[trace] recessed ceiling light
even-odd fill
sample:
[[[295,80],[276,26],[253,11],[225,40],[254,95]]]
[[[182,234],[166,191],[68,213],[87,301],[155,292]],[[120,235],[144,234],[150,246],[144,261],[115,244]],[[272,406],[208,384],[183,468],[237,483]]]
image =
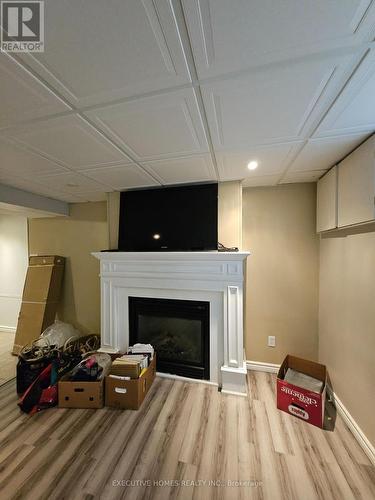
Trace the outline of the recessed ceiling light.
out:
[[[258,162],[254,160],[253,160],[249,162],[247,166],[249,170],[255,170],[258,166]]]

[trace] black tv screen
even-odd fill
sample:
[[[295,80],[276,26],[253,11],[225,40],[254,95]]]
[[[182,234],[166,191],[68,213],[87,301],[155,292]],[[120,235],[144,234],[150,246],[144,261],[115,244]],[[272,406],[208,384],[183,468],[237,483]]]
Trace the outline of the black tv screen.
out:
[[[204,185],[182,186],[122,192],[120,199],[119,250],[124,251],[195,251],[216,250],[218,237],[218,184],[205,184]]]

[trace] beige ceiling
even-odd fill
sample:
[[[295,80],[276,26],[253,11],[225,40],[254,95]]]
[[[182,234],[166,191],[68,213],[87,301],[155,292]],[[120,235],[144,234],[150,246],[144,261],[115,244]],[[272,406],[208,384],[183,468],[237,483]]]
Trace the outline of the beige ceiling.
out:
[[[220,181],[242,179],[245,186],[274,185],[279,183],[314,181],[375,130],[375,0],[264,0],[260,1],[222,0],[47,0],[46,5],[46,51],[40,54],[0,54],[0,183],[69,202],[102,200],[105,192],[130,188],[216,180]],[[259,168],[249,172],[247,162],[258,160]]]

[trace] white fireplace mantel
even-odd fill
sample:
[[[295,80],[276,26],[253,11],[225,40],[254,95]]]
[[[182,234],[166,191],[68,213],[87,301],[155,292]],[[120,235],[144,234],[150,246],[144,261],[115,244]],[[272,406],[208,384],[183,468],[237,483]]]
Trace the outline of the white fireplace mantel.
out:
[[[221,386],[223,392],[246,393],[246,367],[243,348],[243,305],[244,263],[250,252],[213,252],[98,252],[91,254],[100,260],[101,300],[101,338],[102,350],[109,352],[125,351],[129,344],[128,301],[129,296],[189,300],[201,300],[210,302],[210,381]]]

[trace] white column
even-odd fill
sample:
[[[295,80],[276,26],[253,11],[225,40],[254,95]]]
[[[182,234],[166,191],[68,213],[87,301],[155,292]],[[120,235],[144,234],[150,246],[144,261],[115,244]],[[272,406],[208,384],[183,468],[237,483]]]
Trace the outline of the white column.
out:
[[[242,286],[236,285],[228,285],[226,293],[226,300],[224,300],[224,316],[225,320],[224,329],[224,364],[221,369],[222,377],[222,392],[233,393],[246,394],[246,362],[244,361],[243,344],[243,291]]]
[[[119,352],[116,331],[114,321],[113,301],[114,301],[112,285],[111,280],[102,277],[101,280],[101,345],[100,352],[115,353]]]

